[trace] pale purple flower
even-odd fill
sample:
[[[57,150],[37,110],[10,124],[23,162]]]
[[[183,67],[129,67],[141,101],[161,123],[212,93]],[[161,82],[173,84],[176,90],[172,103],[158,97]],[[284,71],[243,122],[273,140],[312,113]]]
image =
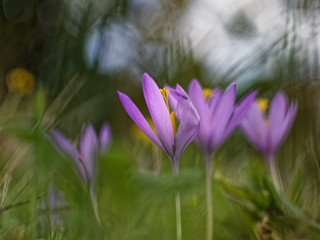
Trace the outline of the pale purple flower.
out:
[[[108,147],[110,143],[111,138],[111,134],[109,125],[105,124],[102,127],[100,132],[99,139],[92,125],[90,123],[83,131],[82,138],[81,136],[79,147],[76,146],[57,130],[52,130],[51,134],[53,142],[63,154],[72,159],[75,167],[76,171],[84,183],[90,187],[93,186],[96,178],[97,172],[96,154],[104,152]]]
[[[260,151],[265,158],[270,161],[273,161],[274,156],[278,148],[285,138],[291,127],[295,118],[297,111],[297,102],[295,101],[289,103],[287,98],[283,92],[279,91],[275,96],[272,101],[269,110],[268,116],[266,116],[265,112],[259,107],[258,103],[252,105],[247,115],[242,122],[241,126],[245,134],[250,141],[256,149]]]
[[[199,116],[190,99],[184,90],[178,85],[176,89],[172,89],[168,90],[164,89],[160,90],[156,83],[149,75],[145,73],[142,82],[144,97],[152,119],[156,129],[157,135],[153,130],[145,118],[136,106],[128,96],[118,91],[118,95],[122,104],[126,111],[132,119],[143,132],[158,146],[168,155],[171,161],[174,171],[178,171],[179,161],[183,152],[190,142],[192,142],[198,133],[199,123]],[[168,97],[173,96],[175,100],[171,107],[175,112],[170,112],[168,101]],[[178,130],[175,132],[175,116],[180,120],[180,124]]]
[[[63,229],[65,225],[65,222],[62,213],[61,209],[62,210],[67,207],[67,203],[62,192],[58,191],[56,188],[51,185],[48,189],[47,197],[47,201],[43,198],[40,203],[39,208],[38,222],[40,235],[43,235],[48,229],[49,224],[48,221],[49,220],[51,228],[54,231]],[[46,213],[48,213],[48,217],[46,217]]]
[[[48,191],[50,216],[51,228],[53,229],[57,228],[62,225],[62,219],[60,214],[59,213],[59,208],[62,208],[67,206],[66,202],[62,193],[60,192],[55,188],[51,186],[50,186]]]
[[[218,88],[213,89],[211,95],[206,99],[204,95],[202,87],[195,78],[190,85],[188,94],[197,110],[200,116],[200,126],[199,133],[196,139],[208,162],[209,161],[214,150],[220,146],[230,135],[241,122],[252,104],[257,93],[255,90],[246,96],[237,104],[235,104],[236,92],[236,84],[231,84],[224,93]]]

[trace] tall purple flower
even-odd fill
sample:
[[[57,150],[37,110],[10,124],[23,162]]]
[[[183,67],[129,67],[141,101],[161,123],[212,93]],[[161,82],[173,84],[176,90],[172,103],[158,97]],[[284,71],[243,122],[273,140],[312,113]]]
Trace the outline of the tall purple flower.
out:
[[[285,138],[292,125],[296,115],[297,109],[297,102],[295,101],[289,104],[287,98],[283,92],[279,91],[275,96],[272,101],[269,110],[269,116],[266,116],[264,109],[261,108],[258,103],[252,105],[247,115],[242,122],[241,126],[245,134],[252,144],[257,149],[261,152],[265,159],[269,161],[274,161],[274,157],[276,152],[278,148]]]
[[[200,116],[200,128],[199,133],[196,139],[206,158],[210,159],[211,156],[214,150],[222,144],[230,135],[233,131],[241,122],[252,104],[257,93],[255,90],[242,99],[239,104],[235,105],[236,91],[236,84],[231,84],[224,93],[218,88],[213,89],[206,97],[202,88],[198,81],[194,79],[190,84],[188,93]],[[206,92],[208,92],[207,88]]]
[[[158,135],[158,137],[137,107],[128,96],[118,91],[118,95],[123,106],[128,114],[141,130],[157,145],[169,156],[172,166],[174,174],[178,174],[179,168],[179,162],[182,154],[185,149],[194,139],[198,133],[199,125],[200,121],[199,116],[189,97],[183,89],[178,84],[176,89],[159,89],[157,85],[149,75],[145,73],[142,81],[144,97]],[[182,236],[180,201],[180,195],[177,190],[175,197],[176,211],[177,235],[177,240],[181,240]],[[176,132],[175,125],[176,117],[181,121],[178,129]],[[169,102],[169,96],[171,100],[170,102],[173,112],[170,111]]]
[[[142,82],[144,97],[152,119],[156,129],[157,136],[145,118],[136,106],[128,96],[118,91],[118,95],[121,102],[127,113],[132,119],[146,135],[168,155],[171,161],[174,172],[178,171],[179,165],[179,161],[183,152],[190,142],[192,142],[198,133],[199,123],[199,116],[189,97],[183,89],[178,84],[176,89],[160,89],[155,82],[146,72],[143,76],[143,82]],[[171,104],[171,108],[175,111],[170,111],[169,103],[168,99],[170,95],[174,96],[175,101]],[[175,117],[181,120],[177,132],[175,129]]]
[[[97,172],[96,154],[100,152],[104,152],[108,147],[111,139],[111,134],[109,125],[105,124],[102,127],[100,132],[99,139],[92,125],[90,123],[84,130],[80,142],[79,147],[77,147],[62,134],[57,130],[52,130],[51,135],[52,135],[53,143],[57,146],[61,153],[72,159],[76,171],[83,182],[91,188],[93,187],[96,178]]]
[[[269,109],[268,116],[266,116],[265,111],[267,107],[267,103],[262,105],[258,102],[251,107],[246,117],[243,121],[241,125],[242,128],[247,137],[253,145],[253,146],[259,150],[267,161],[273,182],[278,191],[282,191],[281,179],[278,174],[275,162],[275,155],[278,148],[285,138],[291,127],[295,118],[297,111],[297,102],[295,101],[289,104],[287,98],[283,92],[279,91],[272,100],[271,105]]]
[[[235,105],[236,91],[236,85],[232,83],[224,93],[218,88],[212,90],[208,89],[203,89],[197,80],[194,79],[190,84],[188,93],[200,116],[200,126],[199,133],[196,139],[205,157],[206,169],[206,186],[207,216],[207,240],[211,240],[213,233],[213,214],[211,190],[211,157],[215,149],[221,145],[241,122],[252,104],[257,93],[256,91],[252,92],[242,99],[238,105]]]

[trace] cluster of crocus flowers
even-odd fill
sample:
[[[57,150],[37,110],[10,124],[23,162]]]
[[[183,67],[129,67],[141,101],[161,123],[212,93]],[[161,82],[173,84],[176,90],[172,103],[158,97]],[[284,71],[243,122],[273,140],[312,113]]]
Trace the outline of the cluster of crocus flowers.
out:
[[[257,91],[252,91],[243,97],[240,101],[236,104],[236,84],[232,83],[224,92],[220,88],[210,89],[203,89],[198,81],[194,79],[189,85],[188,94],[178,83],[175,88],[167,87],[160,89],[152,78],[145,73],[142,80],[143,94],[152,120],[147,120],[129,97],[118,90],[118,96],[125,110],[135,123],[150,140],[166,153],[172,163],[173,174],[178,174],[180,158],[188,145],[195,139],[203,154],[206,166],[207,222],[207,240],[213,239],[213,217],[211,179],[211,159],[215,150],[224,143],[236,128],[240,126],[250,141],[261,153],[269,164],[274,183],[279,189],[275,165],[275,153],[285,138],[293,123],[297,110],[297,102],[289,103],[287,97],[281,91],[277,93],[268,110],[268,101],[264,99],[256,101]],[[97,207],[94,189],[94,185],[97,175],[97,164],[96,160],[97,154],[104,152],[110,143],[110,128],[106,124],[102,126],[99,137],[91,124],[84,128],[78,147],[57,130],[51,131],[51,138],[60,152],[72,160],[76,172],[89,191],[95,213],[98,221]],[[181,240],[182,236],[181,223],[180,196],[179,191],[176,191],[177,240]],[[50,198],[54,202],[56,197],[53,191]]]
[[[236,84],[232,84],[223,92],[220,88],[210,89],[203,89],[197,80],[193,80],[189,87],[188,94],[177,84],[175,89],[168,87],[160,89],[151,77],[144,73],[143,78],[143,94],[156,130],[156,133],[136,106],[127,95],[117,92],[120,100],[127,113],[142,131],[158,146],[168,155],[171,161],[174,173],[178,173],[179,167],[179,162],[182,154],[186,147],[195,139],[202,151],[205,159],[207,176],[206,181],[208,218],[207,235],[208,240],[212,239],[213,214],[211,192],[211,159],[214,152],[233,132],[240,125],[248,137],[257,149],[261,151],[263,155],[269,162],[273,164],[276,150],[289,130],[296,114],[297,104],[293,103],[288,107],[287,99],[283,93],[279,92],[273,100],[269,112],[269,119],[264,115],[267,108],[267,101],[263,100],[256,104],[255,99],[258,91],[252,91],[245,96],[236,104]],[[176,195],[177,225],[177,239],[181,239],[181,229],[180,208],[180,197]],[[180,125],[176,132],[176,117],[180,120]]]
[[[85,185],[91,189],[94,185],[97,173],[97,166],[96,157],[98,153],[103,153],[108,148],[111,138],[111,134],[109,125],[105,124],[102,126],[99,137],[97,135],[92,125],[91,124],[84,128],[80,143],[78,148],[74,143],[70,141],[62,134],[57,130],[52,130],[51,135],[54,143],[62,153],[72,160],[75,169],[77,173]]]
[[[280,188],[279,181],[277,175],[275,165],[275,155],[277,150],[287,135],[294,121],[297,111],[297,102],[294,101],[289,103],[287,98],[283,92],[279,91],[274,97],[269,108],[268,117],[266,113],[267,107],[267,101],[264,99],[260,100],[253,104],[245,118],[242,122],[241,126],[245,134],[254,147],[262,154],[267,161],[275,184],[279,191]]]

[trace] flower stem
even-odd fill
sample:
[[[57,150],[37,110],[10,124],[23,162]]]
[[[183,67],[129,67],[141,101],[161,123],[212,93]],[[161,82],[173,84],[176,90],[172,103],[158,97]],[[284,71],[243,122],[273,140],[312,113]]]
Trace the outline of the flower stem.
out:
[[[92,206],[94,213],[96,219],[99,226],[101,226],[101,223],[98,209],[98,205],[95,193],[93,189],[94,188],[90,188],[90,198],[92,205]]]
[[[175,199],[176,217],[176,230],[177,240],[181,240],[182,239],[181,214],[180,194],[179,190],[178,189],[175,193]],[[176,176],[178,176],[179,172],[179,168],[176,162],[174,161],[172,161],[173,165],[173,174]]]
[[[213,235],[213,213],[212,200],[211,181],[211,173],[212,175],[211,166],[211,159],[210,155],[206,155],[205,157],[206,167],[206,194],[207,212],[207,240],[211,240]]]
[[[180,198],[180,193],[178,190],[175,194],[175,198],[176,214],[176,226],[177,236],[177,240],[181,240],[182,238],[182,234],[181,219],[181,215]]]
[[[282,192],[282,184],[281,179],[277,170],[277,169],[274,157],[272,156],[273,157],[269,157],[268,159],[270,171],[273,183],[275,187],[278,192]]]

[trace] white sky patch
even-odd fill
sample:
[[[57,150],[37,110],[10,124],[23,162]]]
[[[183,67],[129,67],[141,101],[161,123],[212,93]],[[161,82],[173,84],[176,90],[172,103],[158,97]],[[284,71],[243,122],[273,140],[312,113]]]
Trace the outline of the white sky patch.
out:
[[[132,60],[136,55],[136,52],[132,50],[137,48],[138,41],[137,36],[139,35],[134,33],[134,29],[130,26],[123,24],[113,24],[107,27],[104,27],[100,30],[97,26],[93,27],[93,28],[89,34],[85,50],[87,59],[89,66],[93,67],[97,63],[98,69],[101,73],[105,73],[122,69],[126,68]]]
[[[279,1],[275,0],[262,1],[260,0],[217,0],[213,1],[209,0],[198,0],[190,5],[186,14],[181,23],[182,33],[189,38],[194,56],[201,61],[210,69],[216,73],[223,75],[230,70],[233,65],[241,64],[241,60],[257,54],[257,51],[264,49],[277,39],[284,33],[285,29],[284,7],[280,5]],[[237,13],[242,13],[251,21],[255,32],[251,35],[243,38],[235,36],[226,29]],[[239,76],[235,81],[248,81],[262,74],[261,69],[253,67]]]

